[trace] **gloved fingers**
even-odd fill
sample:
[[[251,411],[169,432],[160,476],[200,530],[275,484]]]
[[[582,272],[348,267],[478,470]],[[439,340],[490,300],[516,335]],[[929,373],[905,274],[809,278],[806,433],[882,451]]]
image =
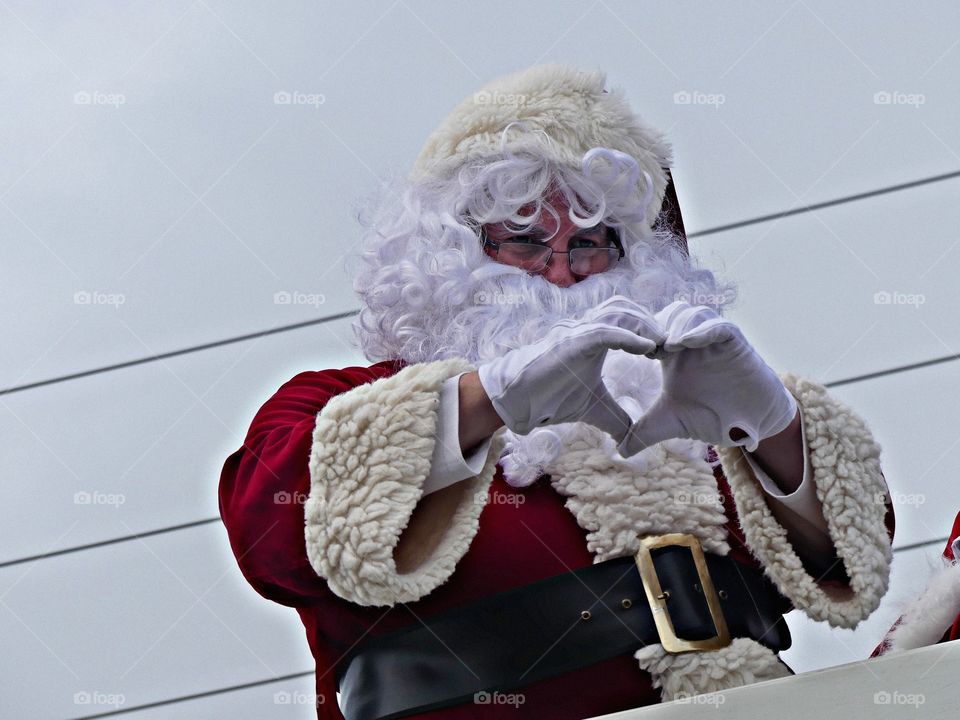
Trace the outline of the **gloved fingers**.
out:
[[[596,306],[587,310],[580,318],[563,318],[555,322],[550,330],[557,328],[576,328],[582,325],[595,323],[599,314],[608,312],[612,309],[633,309],[641,307],[624,296],[614,296],[605,300]]]
[[[647,357],[656,360],[664,361],[670,353],[665,347],[664,345],[658,345],[652,350],[643,354]]]
[[[667,338],[667,331],[645,307],[624,296],[618,295],[605,300],[578,319],[565,318],[555,322],[548,333],[563,336],[574,333],[582,327],[599,324],[620,327],[652,340],[657,344],[662,344]]]
[[[666,306],[655,314],[655,317],[665,329],[669,329],[673,324],[677,315],[685,308],[691,307],[687,301],[683,300],[676,300]]]
[[[668,334],[664,327],[651,315],[644,310],[631,310],[627,309],[617,310],[612,308],[600,314],[594,319],[593,323],[615,326],[625,329],[649,339],[655,344],[662,344],[667,340]]]
[[[598,324],[620,327],[652,340],[656,344],[661,344],[667,340],[667,331],[646,308],[626,297],[617,295],[607,299],[591,310],[579,321],[564,320],[555,324],[567,327],[575,327],[579,324],[591,326]]]
[[[602,390],[594,393],[590,400],[590,404],[580,417],[580,421],[588,423],[606,432],[619,443],[624,438],[631,426],[632,421],[628,413],[616,401],[604,386]]]
[[[669,337],[664,346],[667,351],[671,352],[684,348],[701,348],[716,343],[720,343],[741,336],[740,329],[732,322],[722,317],[713,317],[683,332],[671,332]]]
[[[673,438],[688,438],[689,434],[679,418],[669,405],[658,400],[649,411],[632,424],[624,439],[618,445],[618,450],[623,457],[629,457],[661,441]]]
[[[721,317],[716,311],[705,305],[692,305],[685,302],[683,306],[678,306],[672,310],[664,326],[671,334],[684,333],[712,318]]]
[[[551,326],[551,330],[558,328],[575,328],[583,324],[587,319],[578,319],[564,318],[557,321]]]
[[[594,325],[580,326],[578,334],[570,338],[576,342],[581,353],[606,349],[615,349],[624,350],[633,354],[642,355],[655,351],[657,347],[657,342],[631,330],[610,325],[592,324]]]
[[[649,314],[649,310],[635,301],[623,295],[614,295],[600,303],[585,314],[583,320],[595,320],[598,316],[611,310],[632,311],[641,311]]]

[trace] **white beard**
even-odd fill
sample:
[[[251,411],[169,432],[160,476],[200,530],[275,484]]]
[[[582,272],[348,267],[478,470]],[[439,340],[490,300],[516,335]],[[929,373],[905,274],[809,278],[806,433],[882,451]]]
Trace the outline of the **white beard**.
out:
[[[471,288],[473,304],[448,309],[446,317],[434,314],[431,319],[433,347],[422,343],[420,361],[456,356],[478,364],[519,346],[537,341],[560,319],[578,319],[586,312],[613,295],[625,295],[653,313],[675,299],[657,292],[657,282],[644,283],[644,272],[622,273],[614,270],[587,278],[567,288],[561,288],[538,276],[524,273],[499,275],[478,282]],[[529,486],[543,474],[546,467],[559,456],[572,433],[583,432],[585,423],[574,422],[538,428],[523,436],[506,429],[501,465],[508,483],[516,487]],[[602,370],[602,377],[611,394],[634,421],[651,408],[662,389],[662,374],[659,360],[612,349],[607,355]],[[616,465],[624,464],[643,472],[651,458],[662,452],[661,445],[684,457],[706,457],[706,444],[684,439],[667,440],[625,459],[618,453],[616,440],[602,432],[602,447]]]

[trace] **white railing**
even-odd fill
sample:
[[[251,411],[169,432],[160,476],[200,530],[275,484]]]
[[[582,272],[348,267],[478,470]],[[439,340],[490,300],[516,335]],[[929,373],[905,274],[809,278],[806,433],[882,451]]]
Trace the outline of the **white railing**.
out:
[[[658,705],[599,716],[588,720],[668,720],[706,718],[714,720],[879,720],[889,718],[899,720],[954,720],[960,718],[960,640],[737,688],[723,692],[709,693]]]

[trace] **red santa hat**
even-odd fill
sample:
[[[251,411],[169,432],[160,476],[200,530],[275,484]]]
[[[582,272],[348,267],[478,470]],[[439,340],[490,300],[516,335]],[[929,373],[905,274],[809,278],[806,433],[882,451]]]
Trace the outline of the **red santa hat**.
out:
[[[651,178],[653,191],[646,212],[647,224],[652,225],[660,210],[668,183],[667,170],[672,162],[672,149],[664,134],[647,123],[631,110],[621,89],[606,89],[606,74],[601,71],[583,71],[562,63],[535,66],[496,78],[462,100],[429,136],[413,166],[410,178],[449,177],[466,162],[501,157],[505,149],[514,152],[533,149],[548,159],[576,170],[581,170],[584,153],[595,147],[603,147],[629,154]],[[513,122],[532,132],[510,134],[504,144],[503,132]],[[637,191],[644,194],[646,180],[640,176]],[[532,148],[531,138],[543,138]]]

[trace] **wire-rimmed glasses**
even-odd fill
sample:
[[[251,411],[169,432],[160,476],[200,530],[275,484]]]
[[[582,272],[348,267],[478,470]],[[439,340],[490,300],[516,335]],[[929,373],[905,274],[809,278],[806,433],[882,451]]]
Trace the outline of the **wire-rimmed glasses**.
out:
[[[608,228],[608,235],[615,244],[611,246],[598,246],[574,248],[566,252],[554,250],[546,244],[529,241],[506,240],[499,242],[491,241],[481,226],[480,233],[483,246],[491,248],[495,253],[497,260],[533,273],[538,273],[545,269],[554,253],[567,255],[571,273],[582,276],[604,272],[614,266],[625,254],[613,228]]]

